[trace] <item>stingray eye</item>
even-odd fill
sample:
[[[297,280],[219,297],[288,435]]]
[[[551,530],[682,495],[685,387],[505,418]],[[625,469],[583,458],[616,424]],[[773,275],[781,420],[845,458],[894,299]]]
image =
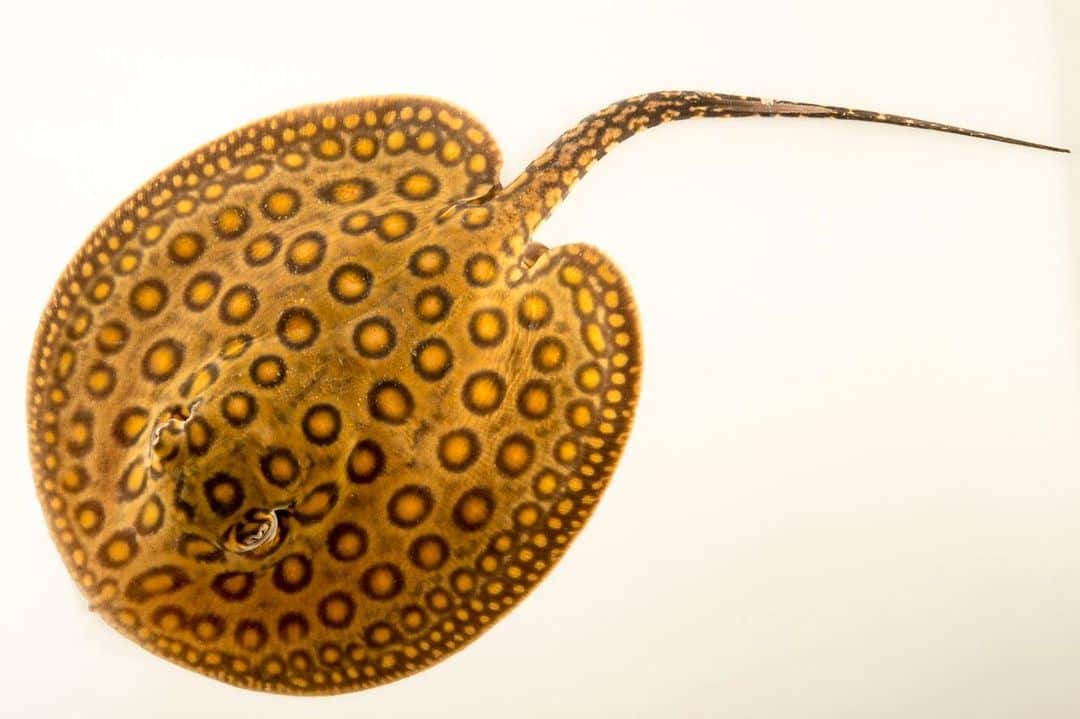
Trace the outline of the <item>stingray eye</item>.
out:
[[[240,554],[256,553],[276,545],[281,541],[282,520],[285,510],[281,509],[271,510],[254,509],[245,514],[242,520],[232,525],[226,532],[222,542],[225,549],[230,552]]]

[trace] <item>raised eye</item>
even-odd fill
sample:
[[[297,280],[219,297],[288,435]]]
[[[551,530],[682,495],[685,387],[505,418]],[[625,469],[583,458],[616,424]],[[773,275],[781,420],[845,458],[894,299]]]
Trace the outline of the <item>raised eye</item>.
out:
[[[223,545],[226,550],[238,554],[245,554],[276,546],[282,537],[284,526],[282,520],[286,509],[278,508],[273,510],[253,509],[246,513],[242,520],[230,526],[225,535]]]

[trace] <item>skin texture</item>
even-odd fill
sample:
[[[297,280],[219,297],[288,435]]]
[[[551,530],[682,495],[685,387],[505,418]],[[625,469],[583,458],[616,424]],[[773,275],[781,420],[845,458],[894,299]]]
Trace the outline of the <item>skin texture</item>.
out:
[[[56,546],[92,609],[123,634],[170,661],[237,686],[288,694],[327,694],[368,688],[420,670],[464,647],[512,608],[545,576],[586,522],[613,472],[631,426],[642,366],[637,314],[627,280],[602,252],[580,244],[548,249],[531,240],[536,227],[609,147],[654,124],[698,116],[793,115],[890,122],[1023,144],[1029,143],[876,113],[705,93],[650,94],[614,104],[567,131],[506,188],[499,184],[500,152],[485,128],[461,109],[424,97],[383,97],[301,108],[243,127],[191,154],[141,188],[92,234],[60,280],[41,321],[30,369],[28,403],[31,454],[38,493]]]

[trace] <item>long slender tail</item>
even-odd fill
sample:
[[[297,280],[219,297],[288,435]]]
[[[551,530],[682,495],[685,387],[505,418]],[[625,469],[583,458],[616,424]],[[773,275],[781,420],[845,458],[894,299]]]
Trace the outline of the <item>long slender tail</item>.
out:
[[[1065,149],[958,127],[906,117],[849,108],[703,92],[667,91],[647,94],[617,102],[586,118],[560,136],[508,186],[495,192],[489,201],[510,204],[524,219],[523,234],[514,236],[506,250],[519,250],[537,226],[586,172],[615,145],[645,129],[670,121],[700,117],[742,117],[753,116],[814,117],[884,123],[956,134],[1058,152],[1070,152]]]

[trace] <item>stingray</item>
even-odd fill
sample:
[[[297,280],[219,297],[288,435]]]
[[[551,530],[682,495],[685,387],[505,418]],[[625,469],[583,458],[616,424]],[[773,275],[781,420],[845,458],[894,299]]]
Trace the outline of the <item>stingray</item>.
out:
[[[29,372],[28,408],[30,448],[37,491],[58,552],[92,609],[122,634],[170,662],[241,687],[288,694],[329,694],[369,688],[419,671],[462,649],[508,613],[546,576],[582,529],[612,476],[631,428],[641,375],[642,348],[634,300],[628,280],[601,250],[582,244],[548,247],[533,240],[539,224],[610,148],[644,130],[671,120],[752,116],[815,117],[888,123],[1047,149],[1056,148],[914,119],[836,107],[700,92],[658,92],[617,102],[568,129],[507,186],[500,185],[500,151],[487,129],[465,111],[436,99],[406,96],[368,98],[290,110],[238,129],[194,151],[142,186],[95,229],[61,276],[40,322]]]

